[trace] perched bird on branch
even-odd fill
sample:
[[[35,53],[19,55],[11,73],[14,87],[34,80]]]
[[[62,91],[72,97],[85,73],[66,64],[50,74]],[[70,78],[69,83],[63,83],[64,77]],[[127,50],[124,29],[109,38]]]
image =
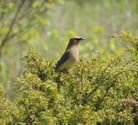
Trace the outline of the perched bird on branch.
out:
[[[69,41],[69,42],[66,49],[64,53],[61,57],[60,59],[57,63],[55,67],[55,70],[58,72],[68,72],[68,70],[72,68],[77,61],[78,63],[79,59],[79,50],[78,45],[80,41],[84,40],[84,38],[78,37],[72,37]]]

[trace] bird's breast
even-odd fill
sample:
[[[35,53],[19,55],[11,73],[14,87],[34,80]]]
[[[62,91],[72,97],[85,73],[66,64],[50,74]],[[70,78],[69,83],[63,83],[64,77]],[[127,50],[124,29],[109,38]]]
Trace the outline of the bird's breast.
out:
[[[74,63],[79,61],[79,51],[78,46],[75,46],[71,48],[70,51],[70,60],[74,61]]]

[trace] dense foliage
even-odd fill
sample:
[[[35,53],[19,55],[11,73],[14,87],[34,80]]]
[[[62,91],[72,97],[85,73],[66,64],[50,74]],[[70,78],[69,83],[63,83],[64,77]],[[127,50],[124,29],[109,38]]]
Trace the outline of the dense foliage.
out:
[[[138,125],[138,50],[138,28],[137,19],[138,21],[138,0],[108,0],[104,1],[96,0],[68,0],[70,1],[62,0],[0,0],[0,125],[52,125],[56,124],[75,125]],[[71,35],[78,35],[86,39],[80,46],[80,55],[84,55],[80,59],[80,61],[69,74],[59,73],[55,72],[53,68],[56,62],[55,62],[61,55]],[[122,32],[121,34],[110,37],[113,34]],[[32,48],[27,52],[28,48]],[[20,58],[24,55],[22,59]]]
[[[124,32],[120,35],[113,35],[117,39],[121,39],[127,42],[130,42],[131,45],[127,48],[125,53],[130,54],[130,58],[126,60],[122,57],[113,57],[109,60],[105,61],[105,59],[103,60],[98,57],[90,58],[92,59],[81,58],[80,63],[76,65],[74,69],[68,74],[60,73],[56,73],[53,68],[54,63],[49,61],[44,58],[39,54],[31,50],[22,58],[24,63],[24,69],[23,78],[17,79],[17,93],[19,97],[16,99],[16,103],[12,103],[7,100],[3,97],[3,92],[1,88],[0,95],[0,125],[11,124],[15,124],[21,125],[25,124],[30,125],[55,125],[53,124],[61,125],[59,124],[75,125],[79,124],[80,125],[100,125],[98,124],[105,125],[109,124],[112,125],[133,125],[138,123],[138,108],[137,110],[138,102],[138,84],[138,68],[137,70],[138,62],[137,63],[138,55],[138,38],[133,36],[129,33]]]
[[[116,55],[121,55],[124,51],[124,49],[127,44],[128,43],[116,41],[114,39],[110,40],[109,36],[115,33],[119,33],[122,31],[129,31],[134,35],[138,35],[138,22],[137,24],[138,16],[138,0],[100,0],[0,0],[0,82],[5,90],[5,94],[7,98],[12,99],[16,96],[14,94],[15,86],[14,88],[15,79],[22,76],[23,69],[22,64],[20,60],[21,56],[30,48],[37,52],[41,53],[45,58],[52,60],[57,60],[61,54],[62,54],[70,36],[74,35],[78,35],[82,37],[86,38],[86,43],[82,44],[80,49],[84,57],[89,58],[94,52],[94,55],[101,53],[107,56],[112,53]],[[100,56],[100,58],[104,58],[104,56]]]

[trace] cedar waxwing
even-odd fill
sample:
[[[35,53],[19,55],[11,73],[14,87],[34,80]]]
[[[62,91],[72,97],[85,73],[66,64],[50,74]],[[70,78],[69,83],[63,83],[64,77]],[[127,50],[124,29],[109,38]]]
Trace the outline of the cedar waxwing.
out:
[[[58,71],[68,72],[68,70],[72,68],[74,64],[79,61],[79,50],[78,45],[81,40],[84,40],[84,38],[78,37],[72,37],[69,41],[68,45],[64,53],[60,59],[57,63],[55,67],[55,70]]]

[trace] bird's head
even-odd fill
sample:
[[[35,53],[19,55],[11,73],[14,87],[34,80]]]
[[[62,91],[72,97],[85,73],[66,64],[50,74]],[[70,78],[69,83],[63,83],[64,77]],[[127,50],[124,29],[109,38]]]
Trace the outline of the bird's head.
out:
[[[84,38],[76,36],[75,36],[71,38],[70,38],[69,42],[69,46],[67,47],[70,47],[74,45],[77,45],[80,41],[85,40]]]

